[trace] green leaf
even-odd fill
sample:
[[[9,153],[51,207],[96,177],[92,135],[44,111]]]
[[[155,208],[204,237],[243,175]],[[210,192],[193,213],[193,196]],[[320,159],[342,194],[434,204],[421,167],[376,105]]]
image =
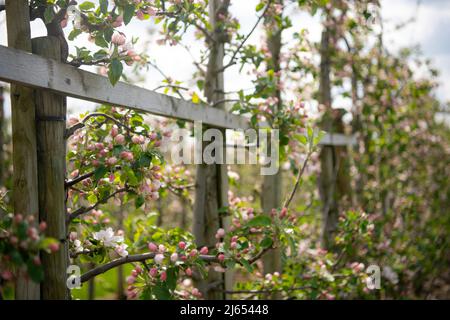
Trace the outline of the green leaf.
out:
[[[117,59],[113,59],[110,64],[108,72],[108,77],[110,81],[113,86],[117,83],[121,76],[123,71],[123,67],[122,63],[118,60]]]
[[[245,268],[249,273],[252,273],[253,272],[253,268],[247,260],[243,259],[241,259],[240,262]]]
[[[103,35],[104,34],[98,34],[95,38],[95,44],[100,47],[104,48],[108,48],[109,47],[109,43],[106,41]]]
[[[273,242],[273,241],[271,237],[266,237],[261,241],[260,245],[264,248],[268,248],[272,246]]]
[[[142,154],[140,158],[139,159],[139,166],[142,167],[149,167],[151,163],[152,157],[147,154]]]
[[[171,300],[172,297],[170,292],[166,285],[164,283],[158,282],[153,288],[153,292],[157,300]]]
[[[135,201],[135,205],[136,209],[142,206],[145,202],[145,200],[143,196],[139,196],[137,197],[136,197]]]
[[[80,10],[84,10],[85,11],[95,8],[95,4],[94,3],[89,1],[87,1],[83,2],[83,3],[79,5]]]
[[[100,9],[103,14],[106,14],[108,10],[108,0],[101,0],[99,1],[100,5]]]
[[[38,283],[44,280],[44,273],[42,267],[40,266],[36,266],[31,259],[27,263],[27,272],[30,277],[33,281]]]
[[[261,11],[264,7],[265,6],[264,2],[260,2],[256,7],[257,8],[255,8],[257,12]]]
[[[102,165],[98,167],[97,167],[94,172],[94,178],[95,180],[99,180],[104,177],[104,176],[107,172],[108,171],[106,167]]]
[[[75,39],[76,37],[82,33],[81,29],[73,29],[68,36],[68,39],[71,41]]]
[[[135,6],[132,4],[127,4],[124,9],[123,18],[124,24],[127,25],[131,20],[134,15],[135,11]]]
[[[93,193],[92,193],[87,197],[87,201],[88,200],[90,204],[95,204],[98,200],[97,196]]]
[[[308,140],[306,136],[302,134],[298,134],[294,136],[297,141],[303,145],[307,146],[306,145],[308,144]]]
[[[48,24],[53,20],[54,16],[53,6],[51,5],[49,6],[47,6],[44,12],[44,16],[45,24]]]
[[[247,223],[247,226],[250,227],[267,226],[271,224],[272,222],[271,218],[269,216],[263,215],[259,215],[254,218]]]

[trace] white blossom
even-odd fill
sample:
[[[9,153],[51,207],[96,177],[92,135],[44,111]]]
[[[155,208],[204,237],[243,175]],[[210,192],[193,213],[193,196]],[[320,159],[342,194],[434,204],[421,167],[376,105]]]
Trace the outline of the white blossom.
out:
[[[98,232],[94,233],[94,239],[101,241],[102,241],[104,246],[107,247],[115,248],[118,244],[122,243],[124,240],[123,236],[115,236],[113,231],[112,228],[108,228],[105,230],[101,230]]]

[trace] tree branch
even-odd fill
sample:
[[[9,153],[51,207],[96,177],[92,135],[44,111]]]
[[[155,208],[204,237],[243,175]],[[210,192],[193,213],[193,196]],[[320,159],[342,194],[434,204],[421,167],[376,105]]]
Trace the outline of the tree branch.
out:
[[[250,37],[256,29],[260,22],[267,12],[271,4],[271,0],[269,0],[263,12],[258,18],[255,24],[250,31],[241,42],[233,53],[233,54],[229,62],[221,68],[215,71],[218,73],[222,72],[228,68],[229,67],[235,64],[235,59],[238,53],[246,42]]]
[[[312,153],[313,152],[309,151],[301,169],[298,174],[296,180],[295,184],[289,196],[285,202],[283,207],[287,209],[289,206],[296,192],[301,180],[310,157]]]
[[[76,210],[69,215],[69,221],[71,221],[79,216],[88,212],[94,209],[100,205],[101,204],[105,203],[111,198],[120,193],[125,192],[131,190],[127,187],[125,187],[117,190],[112,193],[108,196],[100,200],[94,204],[88,207],[81,207]]]
[[[125,128],[127,131],[132,132],[136,134],[142,134],[139,132],[134,131],[134,130],[113,117],[108,115],[104,113],[97,112],[93,112],[84,117],[81,121],[71,127],[67,128],[66,130],[65,137],[66,139],[72,135],[73,135],[75,131],[82,128],[86,126],[86,122],[91,118],[96,117],[104,117],[113,122],[119,126]]]
[[[99,275],[111,269],[127,263],[138,262],[143,262],[147,260],[153,259],[155,257],[155,253],[145,253],[143,254],[129,255],[125,257],[117,259],[105,264],[92,269],[85,273],[81,277],[81,282],[83,283],[98,275]],[[214,262],[218,262],[217,256],[205,255],[200,255],[199,258],[204,261],[210,263]]]
[[[65,183],[65,187],[68,188],[90,177],[94,175],[95,171],[91,171],[91,172],[86,173],[75,178],[71,180],[67,180]]]

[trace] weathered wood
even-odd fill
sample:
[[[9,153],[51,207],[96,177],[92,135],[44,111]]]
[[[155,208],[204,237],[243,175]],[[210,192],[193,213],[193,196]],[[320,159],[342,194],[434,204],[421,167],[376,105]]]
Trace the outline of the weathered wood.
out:
[[[6,164],[4,162],[4,149],[3,147],[5,143],[4,138],[4,121],[5,117],[4,108],[4,88],[1,84],[0,87],[0,185],[4,185],[4,172],[6,168]]]
[[[115,87],[111,86],[107,78],[49,59],[33,55],[27,54],[22,51],[0,46],[0,80],[12,83],[21,84],[36,88],[47,89],[68,96],[94,102],[117,105],[134,109],[140,111],[163,116],[191,121],[200,121],[211,126],[230,129],[245,129],[250,128],[249,119],[243,116],[235,115],[216,108],[209,107],[203,104],[198,104],[161,94],[139,87],[120,82]],[[332,138],[326,134],[320,145],[343,145],[356,143],[354,137],[346,138],[341,134],[333,134]]]
[[[320,72],[319,103],[325,106],[326,110],[321,121],[321,125],[322,129],[329,133],[328,137],[330,144],[326,144],[321,148],[320,157],[321,170],[319,177],[319,191],[323,205],[322,214],[322,246],[327,249],[331,250],[334,246],[334,240],[338,222],[339,210],[339,203],[349,192],[349,177],[346,148],[347,144],[347,139],[342,139],[343,126],[342,119],[337,110],[332,110],[331,85],[331,55],[332,31],[329,25],[324,28],[322,35],[320,53],[321,59]],[[334,143],[336,139],[342,140],[342,144]],[[341,133],[337,136],[335,133]]]
[[[35,110],[33,91],[29,88],[17,85],[11,85],[11,100],[13,152],[13,204],[15,214],[19,213],[25,216],[33,216],[37,222],[39,209],[38,202],[37,156],[36,147]],[[28,0],[6,0],[6,12],[8,43],[9,46],[23,51],[19,51],[24,55],[28,55],[24,51],[31,51],[30,27],[30,21],[28,5]],[[15,295],[17,299],[40,299],[40,286],[29,279],[24,272],[19,271],[16,283]],[[5,68],[4,65],[9,63],[8,58],[2,56],[0,60],[0,69],[2,72]],[[9,70],[12,72],[20,72],[23,76],[28,77],[26,70]],[[15,52],[19,50],[7,49]]]
[[[191,102],[155,92],[122,82],[117,83],[113,88],[108,78],[50,59],[28,54],[18,50],[0,46],[0,80],[49,90],[72,97],[90,101],[125,107],[157,115],[191,121],[201,121],[205,124],[216,127],[236,129],[249,127],[247,119],[238,116],[217,108],[213,108],[202,104],[195,104]]]
[[[66,273],[69,258],[66,237],[66,206],[65,201],[66,195],[64,186],[66,166],[66,142],[64,137],[65,129],[66,105],[65,97],[45,90],[35,90],[38,163],[39,209],[40,220],[47,223],[46,235],[61,240],[59,252],[50,254],[42,253],[42,260],[44,271],[44,280],[41,286],[41,298],[54,300],[69,299],[69,293],[66,283]],[[60,59],[60,43],[56,37],[42,37],[32,39],[32,45],[33,53],[54,59]]]
[[[265,175],[263,178],[261,198],[261,204],[264,214],[270,215],[272,210],[281,207],[282,198],[281,200],[283,187],[282,176],[282,171],[278,169],[278,172],[272,175]],[[282,45],[282,29],[274,26],[278,25],[273,20],[269,18],[265,24],[267,46],[271,54],[271,58],[267,66],[268,70],[272,70],[276,73],[281,70],[280,63],[280,57]],[[278,272],[282,272],[281,249],[279,248],[275,248],[263,256],[264,274]],[[278,103],[273,106],[274,115],[283,108],[282,98],[280,89],[275,89],[272,93],[273,97],[278,99]],[[272,5],[279,5],[283,6],[283,0],[275,0]],[[279,293],[273,293],[270,298],[277,299],[281,298]],[[268,143],[268,150],[275,150],[271,146],[273,141],[269,138]],[[280,13],[280,19],[282,18]]]
[[[228,182],[227,169],[226,165],[210,165],[202,164],[197,166],[196,181],[196,188],[194,209],[193,230],[198,245],[212,247],[216,244],[215,233],[219,227],[228,228],[229,224],[229,217],[220,218],[218,209],[228,207]],[[209,2],[209,16],[213,40],[210,44],[210,52],[205,81],[205,95],[208,101],[211,105],[215,105],[214,112],[225,112],[224,103],[217,103],[224,100],[224,77],[223,72],[217,72],[223,68],[224,48],[224,37],[222,32],[217,23],[217,18],[220,13],[225,17],[228,13],[229,0],[213,0]],[[198,282],[198,286],[207,299],[224,299],[225,295],[215,288],[227,288],[231,289],[233,276],[232,272],[228,272],[224,275],[216,272],[211,268],[207,279]],[[225,154],[226,147],[224,142],[222,154]],[[226,131],[222,130],[224,138]],[[248,126],[247,121],[243,126]]]

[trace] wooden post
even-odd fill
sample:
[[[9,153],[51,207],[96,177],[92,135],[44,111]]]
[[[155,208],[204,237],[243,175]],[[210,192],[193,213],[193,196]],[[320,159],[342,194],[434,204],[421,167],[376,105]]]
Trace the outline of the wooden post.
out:
[[[270,215],[272,210],[281,207],[282,198],[282,173],[280,168],[276,174],[272,175],[265,175],[263,178],[261,202],[262,209],[265,214]],[[266,69],[276,72],[280,72],[280,54],[282,45],[281,41],[282,29],[274,28],[273,21],[266,21],[270,23],[265,25],[267,41],[267,45],[272,57]],[[281,254],[281,250],[278,248],[267,253],[263,258],[264,270],[264,274],[282,271]],[[277,105],[274,106],[274,114],[283,107],[282,99],[280,90],[276,89],[272,94],[278,101]],[[270,138],[268,141],[268,150],[272,150],[271,145],[272,142]],[[277,4],[283,5],[283,0],[278,0],[274,2]],[[271,297],[275,299],[280,298],[279,294],[275,294]]]
[[[60,240],[60,248],[58,252],[50,254],[43,253],[42,257],[45,279],[41,286],[41,299],[69,299],[69,293],[66,283],[67,276],[66,272],[69,258],[68,253],[66,224],[65,183],[66,157],[66,142],[64,136],[65,132],[66,104],[65,97],[43,90],[35,90],[36,110],[36,120],[38,160],[39,202],[40,219],[47,223],[46,235]],[[60,45],[59,40],[55,37],[41,37],[32,39],[33,53],[56,60],[61,60]]]
[[[198,246],[203,246],[214,247],[216,242],[215,235],[218,228],[223,227],[227,230],[229,223],[229,217],[221,218],[219,214],[219,208],[223,208],[228,206],[228,180],[226,164],[210,165],[202,164],[197,166],[196,179],[196,186],[193,223],[193,231]],[[224,46],[225,38],[222,30],[218,27],[217,16],[220,14],[226,16],[228,12],[229,0],[211,0],[209,3],[209,15],[213,41],[209,42],[210,49],[210,53],[205,81],[205,95],[209,103],[214,104],[224,99],[224,81],[223,70]],[[211,267],[207,279],[203,281],[198,281],[197,285],[204,295],[205,299],[222,299],[226,296],[219,290],[213,289],[224,289],[232,285],[232,279],[233,275],[228,271],[225,275],[215,272]],[[224,109],[224,104],[222,103],[216,107]],[[225,136],[225,130],[222,131],[224,138]],[[224,153],[226,144],[224,140]]]
[[[319,177],[319,192],[323,203],[322,218],[322,246],[329,250],[333,248],[334,244],[334,239],[338,221],[339,213],[339,201],[343,199],[344,195],[349,193],[348,167],[346,153],[346,146],[342,146],[324,145],[321,150],[320,155],[321,171]],[[339,112],[332,109],[331,86],[330,74],[331,74],[331,53],[332,48],[330,47],[332,32],[330,26],[325,26],[322,35],[320,50],[321,59],[320,70],[319,103],[327,108],[321,121],[321,128],[330,134],[337,133],[343,133],[343,124]]]
[[[37,159],[35,120],[35,109],[33,91],[32,89],[16,85],[11,85],[12,138],[13,140],[13,200],[14,212],[29,217],[33,217],[37,222],[39,213],[38,196]],[[28,0],[6,0],[6,11],[8,46],[15,48],[31,52],[30,27],[30,22]],[[16,283],[15,293],[16,299],[40,299],[40,288],[39,284],[32,282],[24,273],[19,271]]]
[[[0,185],[4,185],[4,170],[6,169],[4,161],[4,149],[3,147],[5,142],[4,139],[4,87],[0,85]]]

